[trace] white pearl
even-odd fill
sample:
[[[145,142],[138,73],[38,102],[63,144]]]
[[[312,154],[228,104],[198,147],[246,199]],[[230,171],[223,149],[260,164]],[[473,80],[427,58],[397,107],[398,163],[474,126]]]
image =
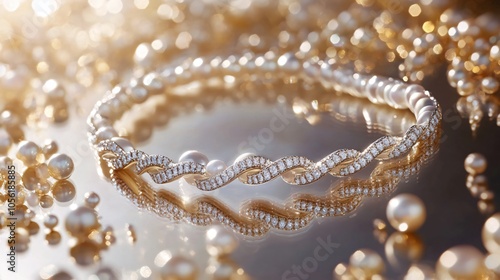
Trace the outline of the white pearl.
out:
[[[482,279],[482,277],[487,272],[483,262],[483,254],[476,248],[469,245],[459,245],[449,249],[442,254],[439,259],[436,267],[436,271],[438,279]]]
[[[407,106],[405,98],[405,85],[403,84],[398,84],[397,86],[393,86],[390,91],[388,95],[389,100],[394,108],[400,109],[405,108],[407,108]]]
[[[428,98],[428,96],[423,92],[421,92],[417,91],[410,95],[408,102],[408,107],[412,112],[416,113],[415,107],[417,102],[421,99]]]
[[[486,170],[487,166],[487,161],[485,157],[481,154],[477,153],[470,153],[466,158],[464,164],[464,166],[467,172],[473,175],[481,174],[482,173]]]
[[[130,97],[132,101],[139,104],[145,102],[148,98],[149,93],[147,89],[139,85],[134,85],[136,86],[130,86],[126,91],[127,93]]]
[[[238,241],[232,232],[223,227],[219,225],[210,227],[206,234],[206,248],[209,254],[213,256],[222,256],[227,255],[231,253],[236,249],[238,245]]]
[[[431,117],[433,112],[429,111],[426,111],[421,114],[418,115],[417,120],[417,125],[424,125],[429,121]]]
[[[96,133],[96,137],[98,141],[102,141],[110,139],[114,137],[118,137],[118,132],[117,134],[116,130],[111,127],[102,127],[98,129]]]
[[[491,253],[500,253],[500,213],[496,213],[487,220],[484,225],[482,231],[482,237],[483,243],[486,249]]]
[[[420,198],[414,195],[410,194],[399,194],[391,199],[388,204],[386,211],[387,218],[392,226],[397,230],[403,232],[412,232],[418,229],[425,222],[426,216],[426,211],[425,206]]]
[[[121,137],[114,137],[110,140],[114,142],[119,146],[126,152],[134,150],[134,148],[132,144],[128,139]]]
[[[21,142],[18,146],[18,150],[16,155],[18,159],[20,159],[24,164],[28,166],[32,166],[38,164],[40,160],[41,154],[42,156],[41,149],[38,145],[33,142],[29,141],[21,141]]]
[[[174,256],[169,259],[160,269],[159,273],[160,275],[160,279],[165,280],[175,279],[178,280],[189,280],[198,279],[198,270],[195,264],[192,260],[186,258],[181,256]]]
[[[366,88],[366,94],[368,98],[371,102],[376,104],[379,103],[376,94],[377,86],[380,80],[377,76],[372,76],[367,83]]]
[[[457,82],[457,90],[460,95],[465,96],[471,95],[474,92],[475,86],[473,82],[469,82],[465,80],[461,80]]]
[[[207,164],[206,169],[208,175],[211,176],[218,174],[226,169],[227,166],[226,165],[223,161],[219,160],[212,160]]]
[[[95,208],[99,203],[100,202],[100,198],[99,195],[94,192],[88,192],[84,194],[85,200],[85,205],[91,208]]]
[[[422,264],[414,264],[408,269],[407,273],[404,278],[404,280],[433,280],[435,279],[434,270],[430,267],[426,265]]]
[[[423,108],[427,106],[434,106],[435,104],[433,100],[429,98],[422,98],[415,103],[414,110],[413,112],[416,114],[418,114],[421,110]]]
[[[373,276],[381,273],[384,269],[384,263],[382,258],[376,252],[369,249],[361,249],[353,253],[350,258],[349,261],[352,273],[357,279],[369,279]]]
[[[391,80],[386,79],[382,79],[377,86],[376,93],[376,97],[378,101],[378,103],[382,104],[386,104],[385,95],[384,97],[385,89],[386,87],[391,86],[392,82]]]
[[[494,254],[490,254],[485,258],[484,262],[487,269],[491,271],[498,277],[500,277],[500,253],[492,253]]]
[[[414,107],[410,105],[410,100],[412,96],[421,95],[425,96],[425,89],[420,85],[415,84],[411,84],[406,88],[404,93],[407,106],[408,108]]]
[[[73,171],[74,167],[74,165],[72,159],[68,156],[64,154],[58,154],[56,153],[49,158],[47,166],[48,166],[48,171],[51,177],[52,177],[58,180],[62,179],[66,179],[69,178]]]
[[[81,206],[70,212],[66,218],[65,223],[65,228],[72,236],[77,237],[87,237],[92,231],[97,230],[100,226],[98,221],[96,212],[92,209],[85,206]]]
[[[208,157],[202,153],[198,151],[194,150],[189,150],[191,151],[187,151],[182,154],[179,159],[179,162],[193,162],[204,165],[205,167],[208,163]]]
[[[245,159],[250,156],[254,156],[254,154],[252,153],[244,153],[240,155],[235,159],[234,163],[241,161]]]
[[[29,206],[34,207],[38,206],[39,204],[39,198],[37,194],[33,192],[29,192],[26,198],[26,200]]]

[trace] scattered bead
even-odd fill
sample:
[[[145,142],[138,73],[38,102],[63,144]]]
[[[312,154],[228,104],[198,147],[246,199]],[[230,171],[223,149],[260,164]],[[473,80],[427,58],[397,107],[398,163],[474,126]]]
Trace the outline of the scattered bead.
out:
[[[73,171],[74,165],[72,159],[68,156],[64,154],[54,154],[49,158],[48,165],[48,171],[51,177],[52,177],[58,180],[62,179],[66,179],[69,178]]]
[[[397,230],[403,232],[412,232],[417,230],[425,222],[426,216],[426,211],[425,206],[420,198],[414,195],[410,194],[401,194],[392,198],[389,202],[386,210],[386,214],[389,221],[392,226]]]
[[[85,205],[91,208],[94,208],[98,205],[100,201],[100,197],[94,192],[87,192],[85,195]]]
[[[470,153],[466,158],[464,164],[465,168],[467,172],[473,175],[481,174],[482,173],[486,170],[487,166],[487,161],[485,157],[481,154],[477,153]]]

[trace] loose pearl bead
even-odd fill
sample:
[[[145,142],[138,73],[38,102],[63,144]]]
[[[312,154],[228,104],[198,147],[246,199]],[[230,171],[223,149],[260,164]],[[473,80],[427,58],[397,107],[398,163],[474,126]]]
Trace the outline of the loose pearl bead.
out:
[[[206,166],[208,163],[208,157],[202,153],[198,151],[192,150],[188,151],[187,151],[182,154],[179,159],[179,162],[193,162],[204,165]]]
[[[48,165],[48,169],[50,176],[58,180],[62,179],[66,179],[69,178],[73,171],[74,167],[74,165],[72,159],[68,156],[64,154],[54,154],[49,158]]]
[[[53,198],[51,196],[47,195],[42,195],[40,198],[40,207],[44,208],[45,209],[51,208],[53,205]]]
[[[473,246],[465,245],[460,245],[449,249],[443,253],[440,257],[436,267],[436,272],[439,279],[482,279],[482,276],[487,272],[483,262],[483,256],[481,252]]]
[[[26,198],[26,200],[29,206],[34,207],[38,206],[40,201],[38,195],[36,193],[30,192]]]
[[[411,266],[408,270],[407,274],[405,275],[404,280],[433,280],[435,279],[434,270],[430,267],[426,265],[420,264],[416,264]]]
[[[41,156],[42,155],[40,147],[33,142],[29,141],[23,141],[18,145],[18,150],[16,156],[19,159],[27,166],[32,166],[38,164]]]
[[[85,205],[91,208],[94,208],[98,205],[100,201],[100,197],[94,192],[87,192],[85,195]]]
[[[65,223],[65,227],[68,232],[73,236],[78,238],[83,237],[87,237],[92,231],[97,230],[100,226],[98,221],[97,216],[94,210],[88,207],[84,206],[80,206],[71,212],[69,214],[66,218]]]
[[[499,88],[499,83],[495,78],[491,77],[486,77],[481,80],[481,89],[486,93],[491,94],[496,92]]]
[[[100,258],[100,247],[98,243],[90,239],[80,242],[70,249],[70,254],[73,259],[76,263],[80,265],[85,266],[91,265],[97,262]]]
[[[381,273],[384,269],[384,263],[381,257],[375,252],[369,249],[362,249],[357,251],[352,254],[349,261],[352,273],[357,279],[369,279],[373,276]]]
[[[392,198],[389,202],[386,210],[386,214],[389,221],[392,226],[397,230],[403,232],[412,232],[418,229],[425,222],[426,216],[426,211],[425,206],[420,198],[414,195],[410,194],[401,194]]]
[[[164,266],[161,267],[159,273],[160,275],[160,279],[165,280],[175,279],[180,280],[190,280],[198,278],[198,270],[195,264],[191,260],[181,256],[174,256],[167,261]]]
[[[461,80],[457,82],[457,90],[460,95],[465,96],[471,95],[474,91],[475,88],[474,83],[463,80]]]
[[[487,166],[487,161],[485,157],[481,154],[477,153],[470,153],[466,158],[464,164],[464,166],[467,172],[473,175],[479,174],[484,172],[486,170]]]
[[[224,171],[227,166],[226,165],[223,161],[219,160],[212,160],[207,164],[206,169],[208,175],[211,176],[218,174],[223,171]]]
[[[56,215],[50,214],[45,217],[44,222],[45,227],[52,229],[57,226],[58,222],[58,219]]]
[[[486,249],[491,253],[500,253],[500,213],[496,213],[487,220],[484,225],[482,231],[482,235],[483,243]]]
[[[484,261],[486,268],[491,271],[498,277],[500,276],[500,253],[494,253],[487,256]]]
[[[70,181],[66,180],[59,180],[54,183],[54,184],[52,188],[52,193],[55,200],[59,202],[64,204],[69,203],[74,199],[76,194],[76,190],[74,186]]]
[[[227,255],[231,253],[235,250],[238,245],[238,241],[233,234],[223,227],[218,225],[212,227],[207,231],[206,236],[206,247],[209,254],[213,256],[220,256]]]

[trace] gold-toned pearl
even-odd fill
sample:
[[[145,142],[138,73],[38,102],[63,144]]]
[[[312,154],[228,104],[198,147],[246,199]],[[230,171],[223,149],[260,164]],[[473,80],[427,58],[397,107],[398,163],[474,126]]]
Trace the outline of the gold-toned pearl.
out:
[[[180,256],[173,256],[161,267],[159,272],[160,276],[160,279],[165,280],[169,280],[173,279],[180,280],[193,280],[198,279],[198,269],[193,261],[187,258]]]
[[[100,201],[100,197],[94,192],[87,192],[85,195],[85,205],[91,208],[94,208],[98,205]]]
[[[354,277],[351,273],[349,268],[347,264],[343,263],[338,263],[340,264],[336,265],[333,271],[333,275],[334,279],[341,280],[350,280],[354,279]]]
[[[50,214],[46,216],[44,220],[44,226],[50,229],[52,229],[57,226],[58,222],[58,220],[57,216],[53,215],[54,214]]]
[[[481,88],[485,93],[492,94],[499,90],[499,84],[498,80],[492,77],[486,77],[481,80]]]
[[[51,245],[55,245],[59,244],[62,238],[61,234],[58,231],[52,230],[50,232],[46,234],[45,239],[47,243],[47,244]]]
[[[206,236],[206,248],[209,254],[213,256],[220,256],[227,255],[231,253],[236,249],[238,245],[238,241],[232,232],[221,226],[217,225],[218,226],[213,226],[207,231]]]
[[[354,252],[350,257],[349,262],[352,274],[358,279],[369,279],[375,275],[381,274],[384,269],[384,263],[380,255],[373,251],[369,249],[362,249]]]
[[[457,82],[457,89],[458,93],[462,96],[466,96],[471,95],[474,91],[475,88],[474,83],[465,80],[461,80]]]
[[[50,158],[48,162],[48,170],[50,175],[57,180],[69,178],[73,171],[74,167],[74,165],[72,159],[68,156],[64,154],[55,154],[50,157]]]
[[[440,257],[436,266],[436,272],[438,279],[448,280],[449,279],[468,279],[472,280],[477,279],[483,279],[482,276],[486,275],[486,269],[483,261],[484,257],[478,249],[469,245],[460,245],[451,248],[444,252]]]
[[[418,229],[425,222],[426,216],[426,211],[425,206],[421,199],[414,195],[410,194],[399,194],[391,199],[388,204],[386,211],[386,213],[389,223],[397,230],[403,232],[412,232]]]
[[[75,246],[70,249],[70,254],[74,261],[79,265],[86,266],[91,265],[99,261],[100,261],[100,246],[95,241],[91,240],[85,240],[75,245]]]
[[[53,205],[53,197],[48,195],[42,195],[40,198],[40,206],[45,209],[51,208]]]
[[[491,253],[500,253],[500,213],[496,213],[487,220],[484,225],[482,231],[482,237],[483,243],[486,249]]]
[[[27,227],[26,228],[28,231],[30,236],[35,235],[39,232],[40,228],[40,225],[39,227],[38,223],[31,221]]]
[[[68,232],[73,236],[78,238],[82,238],[86,237],[94,231],[100,228],[100,225],[97,218],[97,215],[94,210],[85,206],[81,206],[70,212],[65,221],[65,227]]]
[[[49,139],[47,139],[42,147],[42,151],[46,159],[50,158],[53,154],[57,153],[58,149],[58,145],[56,141]]]
[[[486,170],[487,166],[487,161],[485,157],[481,154],[477,153],[470,153],[466,158],[464,164],[464,166],[467,172],[474,175],[482,173]]]
[[[23,252],[27,250],[29,245],[30,239],[29,233],[26,229],[21,227],[17,227],[15,230],[15,234],[16,240],[15,238],[16,244],[15,243],[16,251],[18,252]]]
[[[33,142],[29,141],[21,141],[18,146],[18,150],[16,156],[19,159],[27,166],[32,166],[37,165],[40,161],[41,163],[42,155],[41,150],[39,146]]]
[[[59,202],[64,204],[69,203],[74,199],[76,195],[76,191],[75,187],[71,181],[67,180],[59,180],[54,183],[54,184],[52,188],[52,194],[55,200]]]
[[[416,262],[422,257],[424,251],[424,247],[423,243],[419,237],[412,233],[408,233],[394,232],[387,240],[385,244],[385,253],[388,260],[393,266],[398,267],[404,267]]]

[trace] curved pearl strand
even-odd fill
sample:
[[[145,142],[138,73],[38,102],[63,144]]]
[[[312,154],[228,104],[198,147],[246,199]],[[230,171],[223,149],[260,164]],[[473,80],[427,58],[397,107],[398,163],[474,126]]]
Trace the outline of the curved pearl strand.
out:
[[[384,160],[401,156],[407,153],[419,139],[424,139],[435,133],[441,118],[440,108],[435,99],[422,86],[406,84],[391,78],[364,75],[340,68],[330,62],[312,59],[301,62],[295,55],[287,53],[279,57],[270,52],[263,56],[244,55],[240,57],[231,56],[226,59],[217,57],[209,61],[199,57],[174,68],[168,67],[158,73],[149,73],[125,87],[116,87],[106,95],[104,99],[96,104],[88,119],[90,141],[98,153],[112,155],[104,158],[113,170],[122,169],[135,162],[138,175],[147,171],[155,183],[162,184],[176,180],[186,175],[198,175],[194,183],[199,190],[210,191],[226,185],[237,178],[245,184],[253,185],[265,183],[279,176],[287,183],[297,185],[304,185],[315,181],[328,173],[334,176],[344,176],[355,173],[374,160]],[[239,76],[246,77],[251,74],[264,75],[268,73],[278,78],[295,76],[304,80],[318,81],[325,87],[357,97],[368,98],[372,103],[385,104],[397,109],[409,108],[414,114],[417,122],[407,130],[402,137],[384,136],[376,140],[363,151],[344,149],[335,151],[316,163],[304,157],[291,156],[272,161],[262,156],[242,155],[231,165],[224,169],[221,161],[207,172],[208,157],[196,151],[184,153],[178,162],[174,162],[168,157],[157,155],[150,155],[135,149],[127,139],[119,137],[112,125],[124,112],[135,104],[143,103],[151,96],[193,80],[217,76],[225,78]],[[282,176],[289,171],[296,171],[292,176]]]

